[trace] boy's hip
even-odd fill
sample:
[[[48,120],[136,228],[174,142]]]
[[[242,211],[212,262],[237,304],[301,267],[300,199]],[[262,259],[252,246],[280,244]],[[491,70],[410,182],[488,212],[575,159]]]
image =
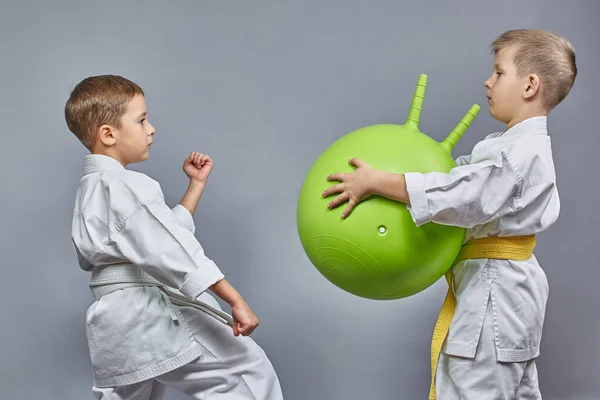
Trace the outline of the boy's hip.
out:
[[[202,354],[183,315],[167,303],[159,287],[134,287],[115,291],[102,297],[90,306],[86,315],[86,333],[95,383],[97,387],[131,384],[157,376],[184,365]],[[177,320],[173,319],[172,312],[177,314]]]
[[[443,350],[447,354],[470,358],[474,357],[484,323],[492,321],[494,330],[494,341],[499,362],[522,362],[537,358],[539,352],[547,300],[549,291],[545,274],[534,259],[523,261],[495,260],[467,260],[457,265],[454,272],[455,280],[456,306],[454,315]]]
[[[499,362],[498,358],[502,358],[494,342],[495,334],[493,318],[487,318],[482,328],[481,337],[476,349],[476,353],[471,358],[455,357],[446,353],[440,355],[436,378],[436,384],[439,400],[478,399],[540,399],[536,368],[534,360],[525,361]]]
[[[234,336],[232,328],[218,320],[208,313],[193,306],[174,304],[178,319],[173,320],[159,287],[132,287],[113,292],[102,297],[87,310],[86,327],[95,386],[100,388],[128,385],[157,377],[187,364],[207,351],[232,365],[239,365],[241,369],[252,368],[268,361],[263,349],[250,337]],[[201,295],[200,300],[215,308],[221,308],[211,295]]]

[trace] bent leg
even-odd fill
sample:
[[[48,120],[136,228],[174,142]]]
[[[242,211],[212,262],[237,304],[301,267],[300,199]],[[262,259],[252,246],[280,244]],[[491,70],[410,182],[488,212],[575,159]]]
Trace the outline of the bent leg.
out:
[[[167,386],[189,395],[196,399],[227,400],[249,399],[256,400],[282,400],[283,396],[279,381],[275,371],[269,359],[261,347],[249,337],[234,337],[232,328],[223,324],[206,314],[192,307],[179,307],[192,333],[202,350],[201,356],[190,363],[175,370],[160,376],[155,379]]]

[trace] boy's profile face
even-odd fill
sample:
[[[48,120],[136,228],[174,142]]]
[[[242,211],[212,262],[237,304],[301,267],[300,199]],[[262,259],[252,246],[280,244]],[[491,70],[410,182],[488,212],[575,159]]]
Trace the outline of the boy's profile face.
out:
[[[524,100],[523,93],[527,86],[527,77],[522,77],[518,76],[513,56],[516,49],[512,47],[501,49],[496,55],[494,65],[493,73],[484,84],[487,89],[487,96],[490,109],[490,113],[495,119],[508,125],[518,114]]]
[[[136,95],[129,101],[127,110],[120,120],[120,127],[105,126],[100,128],[103,142],[111,147],[111,152],[120,163],[124,165],[140,162],[146,160],[149,155],[149,149],[152,142],[152,137],[155,132],[154,128],[147,119],[147,111],[145,99],[142,95]]]

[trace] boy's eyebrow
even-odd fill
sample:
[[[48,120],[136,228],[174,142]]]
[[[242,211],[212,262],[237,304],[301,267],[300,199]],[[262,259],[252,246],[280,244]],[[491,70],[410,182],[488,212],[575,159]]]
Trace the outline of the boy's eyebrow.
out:
[[[498,63],[497,62],[494,66],[495,69],[503,69],[501,65]]]
[[[147,116],[147,112],[146,111],[142,113],[138,116],[138,118],[142,117],[146,117]]]

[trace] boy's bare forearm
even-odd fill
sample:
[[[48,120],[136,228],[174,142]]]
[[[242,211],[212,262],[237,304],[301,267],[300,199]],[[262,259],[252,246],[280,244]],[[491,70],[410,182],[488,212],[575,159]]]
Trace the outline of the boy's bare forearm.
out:
[[[378,195],[408,204],[409,202],[409,198],[407,190],[405,177],[404,174],[391,173],[386,171],[376,170],[373,174],[371,192]]]
[[[183,206],[193,215],[201,197],[205,187],[205,183],[197,181],[191,180],[189,186],[180,203]]]
[[[232,307],[237,304],[243,302],[243,298],[239,293],[229,282],[223,279],[218,282],[212,285],[209,289],[216,295]]]

